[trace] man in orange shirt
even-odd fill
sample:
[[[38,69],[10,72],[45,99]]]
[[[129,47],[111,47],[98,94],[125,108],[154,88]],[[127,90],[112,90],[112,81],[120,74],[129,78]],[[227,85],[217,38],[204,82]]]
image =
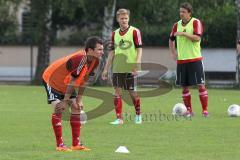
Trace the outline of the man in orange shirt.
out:
[[[54,110],[52,116],[52,126],[55,134],[57,147],[56,148],[57,151],[86,150],[90,150],[82,145],[79,140],[80,136],[80,129],[81,125],[80,120],[80,113],[83,108],[82,99],[82,95],[84,88],[84,84],[88,79],[88,77],[98,65],[99,59],[103,53],[103,42],[100,38],[96,37],[89,37],[86,42],[84,51],[78,51],[65,57],[59,59],[54,62],[46,68],[42,76],[44,85],[46,90],[48,99],[48,103],[52,105]],[[61,125],[62,111],[69,105],[71,106],[71,110],[70,123],[72,130],[72,145],[71,149],[65,146],[63,141],[62,134],[62,123]]]

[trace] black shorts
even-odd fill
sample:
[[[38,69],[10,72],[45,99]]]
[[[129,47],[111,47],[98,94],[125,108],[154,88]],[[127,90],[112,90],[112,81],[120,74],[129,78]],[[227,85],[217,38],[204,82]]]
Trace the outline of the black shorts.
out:
[[[132,75],[132,73],[113,73],[113,78],[112,76],[113,84],[114,88],[124,88],[126,90],[136,90],[137,84],[137,80],[136,76]]]
[[[181,64],[177,64],[177,72],[176,85],[185,86],[189,86],[201,84],[205,84],[205,77],[203,68],[203,64],[201,60],[200,61],[185,63]]]
[[[51,104],[51,102],[56,100],[59,99],[57,100],[62,100],[64,99],[64,95],[65,94],[61,93],[53,88],[43,80],[43,84],[45,88],[47,94],[47,98],[48,104]],[[71,100],[72,98],[76,98],[77,96],[76,92],[72,92],[74,93],[70,96]]]

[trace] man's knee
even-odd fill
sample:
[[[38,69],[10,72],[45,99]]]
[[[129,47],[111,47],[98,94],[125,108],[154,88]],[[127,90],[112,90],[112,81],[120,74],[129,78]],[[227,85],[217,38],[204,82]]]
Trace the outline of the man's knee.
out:
[[[80,108],[78,104],[77,103],[76,98],[72,98],[71,100],[72,102],[71,109],[71,113],[74,114],[80,114],[81,109]]]
[[[121,88],[115,88],[115,96],[119,96],[117,97],[121,96]]]
[[[136,98],[138,98],[138,95],[136,91],[132,90],[128,90],[129,93],[131,97]]]
[[[53,113],[56,114],[61,114],[63,111],[63,109],[57,105],[57,104],[61,102],[58,98],[57,100],[51,102],[51,106],[53,107]]]
[[[205,85],[203,84],[199,84],[198,87],[199,90],[204,89],[205,89]]]
[[[182,94],[190,92],[189,87],[188,86],[184,86],[182,89],[182,93],[184,93]]]

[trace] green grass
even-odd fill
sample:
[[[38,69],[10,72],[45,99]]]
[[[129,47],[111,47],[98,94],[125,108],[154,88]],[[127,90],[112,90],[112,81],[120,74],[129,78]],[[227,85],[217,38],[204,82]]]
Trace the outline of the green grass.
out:
[[[93,150],[89,152],[79,152],[63,153],[55,151],[55,143],[50,121],[51,108],[46,103],[46,97],[43,87],[21,86],[8,86],[2,85],[0,88],[0,160],[68,160],[79,159],[108,160],[120,160],[124,159],[129,160],[161,160],[199,160],[206,159],[213,160],[234,159],[238,160],[240,156],[240,118],[229,118],[226,113],[227,108],[230,104],[235,103],[240,104],[239,90],[209,90],[209,106],[210,116],[208,119],[201,117],[201,109],[197,90],[192,90],[192,98],[195,115],[191,120],[182,118],[177,120],[171,119],[170,113],[174,104],[181,101],[181,90],[175,89],[167,94],[161,96],[142,99],[142,107],[143,117],[145,121],[143,125],[136,125],[128,119],[123,126],[112,126],[108,123],[113,120],[115,116],[113,111],[105,115],[89,121],[82,129],[81,138],[85,145]],[[63,124],[63,136],[66,144],[71,146],[71,135],[69,122],[65,121]],[[84,97],[85,110],[90,110],[96,107],[102,101],[92,98]],[[123,154],[115,153],[116,148],[122,144],[130,150],[131,154]],[[123,111],[133,116],[134,108],[124,103]],[[158,120],[148,118],[150,114],[156,114]],[[98,88],[96,89],[112,92],[112,88]],[[159,112],[164,113],[170,118],[159,117]],[[110,102],[113,98],[109,97]]]

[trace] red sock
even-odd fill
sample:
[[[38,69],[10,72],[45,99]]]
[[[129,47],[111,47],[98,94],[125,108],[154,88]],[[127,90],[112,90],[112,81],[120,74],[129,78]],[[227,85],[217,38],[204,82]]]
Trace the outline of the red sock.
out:
[[[61,119],[62,115],[60,114],[52,114],[52,125],[55,135],[56,141],[56,145],[59,146],[62,144],[63,144],[62,133],[62,128]]]
[[[133,98],[133,102],[135,109],[136,115],[140,115],[141,114],[140,105],[140,98],[138,97],[134,99]]]
[[[122,101],[121,96],[115,96],[114,98],[114,102],[116,115],[118,119],[122,119]]]
[[[80,115],[78,114],[71,114],[70,121],[72,132],[72,146],[75,146],[80,145],[80,139],[79,141],[80,135],[80,129],[81,125],[80,120]]]
[[[208,103],[208,93],[205,87],[200,87],[199,90],[199,96],[201,103],[202,107],[202,111],[207,111]]]
[[[182,95],[183,101],[186,107],[189,112],[192,112],[191,99],[191,94],[189,90],[188,89],[184,89],[182,93]]]

